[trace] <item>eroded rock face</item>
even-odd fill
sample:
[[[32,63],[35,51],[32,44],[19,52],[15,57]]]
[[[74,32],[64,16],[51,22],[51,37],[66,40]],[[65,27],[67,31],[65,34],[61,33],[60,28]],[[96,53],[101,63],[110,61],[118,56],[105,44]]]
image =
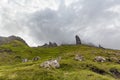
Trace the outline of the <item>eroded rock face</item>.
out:
[[[96,56],[94,60],[96,62],[106,62],[106,59],[104,57],[100,56]]]
[[[79,61],[83,61],[84,60],[84,56],[78,55],[76,55],[75,58],[75,60]]]
[[[49,60],[51,61],[46,61],[41,64],[40,63],[40,67],[47,68],[59,68],[60,66],[59,62],[56,60]]]
[[[76,41],[76,45],[80,45],[81,43],[81,41],[78,35],[75,36]]]

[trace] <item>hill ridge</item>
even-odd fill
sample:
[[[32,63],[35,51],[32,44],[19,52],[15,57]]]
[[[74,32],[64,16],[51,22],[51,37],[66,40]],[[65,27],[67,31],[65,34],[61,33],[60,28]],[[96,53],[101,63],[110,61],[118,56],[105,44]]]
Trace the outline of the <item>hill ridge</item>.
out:
[[[25,45],[29,45],[24,41],[26,40],[24,40],[20,37],[12,35],[12,36],[5,37],[1,36],[0,37],[0,45],[7,44],[15,40],[19,41],[25,44]]]

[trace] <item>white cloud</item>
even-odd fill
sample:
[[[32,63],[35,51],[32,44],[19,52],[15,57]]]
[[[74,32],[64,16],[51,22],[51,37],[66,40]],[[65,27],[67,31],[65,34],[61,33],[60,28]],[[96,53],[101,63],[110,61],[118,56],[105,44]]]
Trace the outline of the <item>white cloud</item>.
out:
[[[116,48],[120,49],[119,41],[120,33],[119,35],[120,22],[119,24],[120,18],[120,10],[119,12],[120,6],[120,1],[118,0],[68,0],[0,0],[0,33],[2,36],[15,35],[21,36],[23,38],[31,45],[42,44],[49,41],[54,41],[58,43],[75,43],[74,41],[74,37],[77,33],[81,37],[83,41],[90,42],[97,44],[101,44],[106,47],[112,48]]]

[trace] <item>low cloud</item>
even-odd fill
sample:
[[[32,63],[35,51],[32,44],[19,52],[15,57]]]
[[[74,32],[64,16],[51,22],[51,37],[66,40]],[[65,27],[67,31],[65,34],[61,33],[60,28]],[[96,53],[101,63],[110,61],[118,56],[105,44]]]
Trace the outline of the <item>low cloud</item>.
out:
[[[40,0],[36,0],[40,3],[36,5],[32,4],[32,0],[24,2],[25,0],[21,3],[17,0],[15,4],[14,0],[13,1],[7,2],[3,2],[6,6],[1,6],[1,9],[2,13],[0,13],[1,19],[0,18],[1,24],[0,28],[3,30],[0,30],[2,35],[5,33],[5,35],[11,35],[9,34],[18,35],[22,37],[31,45],[40,45],[46,42],[53,41],[51,42],[56,42],[60,44],[63,43],[75,43],[75,41],[74,37],[76,34],[80,36],[83,42],[87,42],[96,44],[96,45],[100,44],[104,46],[104,47],[120,49],[120,43],[119,45],[120,37],[119,31],[120,25],[119,21],[120,19],[120,10],[119,12],[120,5],[120,1],[118,0],[92,0],[94,1],[86,0],[64,0],[56,0],[49,0],[45,2],[41,2]],[[42,4],[43,3],[47,5],[43,7],[42,8],[38,5]],[[13,4],[11,5],[10,6],[10,2]]]

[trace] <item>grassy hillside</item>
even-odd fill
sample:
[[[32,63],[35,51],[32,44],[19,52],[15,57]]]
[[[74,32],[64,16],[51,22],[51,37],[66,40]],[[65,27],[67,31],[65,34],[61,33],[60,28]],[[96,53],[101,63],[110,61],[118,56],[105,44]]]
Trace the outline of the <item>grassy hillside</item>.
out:
[[[104,63],[99,62],[95,62],[94,59],[97,56],[102,56],[106,58],[109,57],[114,57],[118,59],[120,59],[120,51],[118,50],[114,50],[104,49],[83,45],[78,46],[72,45],[61,46],[50,48],[41,47],[37,48],[33,48],[29,47],[23,43],[19,41],[16,40],[8,44],[1,45],[0,48],[0,80],[120,80],[119,75],[119,74],[117,75],[110,72],[110,70],[115,69],[119,71],[120,73],[120,64],[119,64],[114,60],[110,62],[102,62]],[[59,56],[63,57],[62,58],[60,62],[60,68],[58,69],[45,69],[40,67],[40,64],[45,61],[50,59],[54,59]],[[74,58],[76,54],[80,54],[80,55],[84,56],[85,60],[83,61],[78,61],[74,60]],[[39,56],[42,58],[38,61],[31,61],[34,56]],[[22,59],[26,58],[30,60],[29,62],[24,63],[23,64]]]

